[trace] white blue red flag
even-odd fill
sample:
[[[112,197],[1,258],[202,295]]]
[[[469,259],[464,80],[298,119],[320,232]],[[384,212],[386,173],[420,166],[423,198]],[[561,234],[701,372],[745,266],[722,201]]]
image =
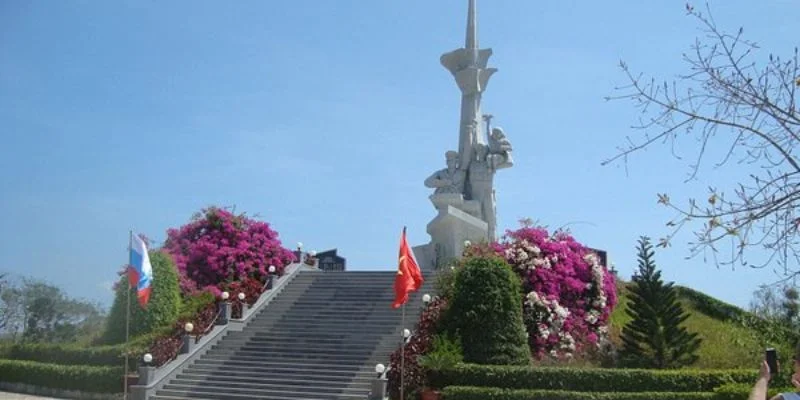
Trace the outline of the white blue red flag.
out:
[[[131,288],[135,287],[137,290],[137,296],[139,303],[142,307],[146,307],[151,293],[151,285],[153,277],[153,273],[146,245],[142,239],[136,235],[132,235],[130,251],[130,263],[128,267],[128,278]]]

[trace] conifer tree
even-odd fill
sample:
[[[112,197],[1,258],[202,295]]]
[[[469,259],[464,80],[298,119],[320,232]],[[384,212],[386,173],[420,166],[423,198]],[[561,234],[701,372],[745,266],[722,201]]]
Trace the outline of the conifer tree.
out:
[[[643,368],[676,368],[692,364],[698,359],[697,352],[701,342],[696,333],[690,333],[681,325],[688,317],[678,301],[673,282],[665,283],[655,265],[653,248],[648,237],[643,236],[639,238],[638,253],[638,270],[633,279],[633,284],[630,288],[630,300],[626,312],[633,319],[623,328],[622,335],[623,346],[620,355],[620,360],[625,366]]]

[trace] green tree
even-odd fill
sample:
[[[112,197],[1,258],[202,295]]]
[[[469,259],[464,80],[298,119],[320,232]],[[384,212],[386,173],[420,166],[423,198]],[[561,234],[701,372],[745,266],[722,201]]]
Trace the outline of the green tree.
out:
[[[146,308],[142,308],[137,301],[136,289],[129,286],[127,276],[123,275],[117,284],[116,295],[108,317],[105,331],[103,335],[103,341],[110,344],[123,343],[126,338],[126,304],[130,295],[130,337],[145,334],[176,321],[181,307],[181,296],[178,273],[175,264],[169,255],[161,251],[150,251],[149,254],[153,272],[152,288],[150,298]]]
[[[790,328],[796,328],[800,323],[800,295],[797,289],[789,285],[778,286],[774,285],[766,285],[760,287],[754,294],[753,299],[750,304],[750,309],[752,313],[764,319],[776,322],[784,325]]]
[[[521,282],[508,264],[499,257],[491,256],[467,257],[455,277],[451,302],[446,320],[449,328],[460,338],[464,351],[464,361],[469,363],[503,365],[524,365],[529,363],[531,354],[527,341],[527,334],[523,321],[521,298]]]
[[[699,358],[696,354],[701,342],[696,333],[690,333],[681,325],[688,317],[678,301],[677,294],[672,282],[667,283],[663,282],[660,271],[655,267],[653,248],[648,237],[640,237],[638,249],[638,272],[634,275],[631,290],[631,300],[626,311],[632,319],[623,329],[622,336],[623,347],[620,353],[620,360],[623,365],[644,368],[676,368],[694,363]]]
[[[76,340],[80,337],[88,339],[97,332],[96,326],[104,319],[103,312],[99,306],[91,302],[71,298],[58,287],[44,281],[24,278],[20,287],[9,287],[0,297],[4,307],[8,308],[12,318],[7,325],[14,335],[18,326],[23,328],[22,337],[23,341],[40,342],[71,342]]]

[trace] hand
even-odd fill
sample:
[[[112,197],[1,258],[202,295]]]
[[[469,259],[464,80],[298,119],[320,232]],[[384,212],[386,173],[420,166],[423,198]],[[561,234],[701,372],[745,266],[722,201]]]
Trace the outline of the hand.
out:
[[[792,385],[797,389],[800,390],[800,373],[797,372],[792,375],[791,380]]]
[[[762,379],[770,380],[771,376],[771,374],[769,366],[766,360],[765,359],[762,363],[760,367],[759,374],[759,378]]]

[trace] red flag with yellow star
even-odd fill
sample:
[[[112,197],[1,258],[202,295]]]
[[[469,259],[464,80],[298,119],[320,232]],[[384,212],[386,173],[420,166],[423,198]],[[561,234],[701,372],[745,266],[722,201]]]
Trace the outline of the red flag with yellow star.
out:
[[[406,229],[404,226],[401,238],[400,244],[398,266],[397,274],[394,282],[395,298],[391,308],[398,308],[407,302],[409,293],[415,291],[419,290],[424,281],[419,267],[412,251],[408,244],[406,237]]]

